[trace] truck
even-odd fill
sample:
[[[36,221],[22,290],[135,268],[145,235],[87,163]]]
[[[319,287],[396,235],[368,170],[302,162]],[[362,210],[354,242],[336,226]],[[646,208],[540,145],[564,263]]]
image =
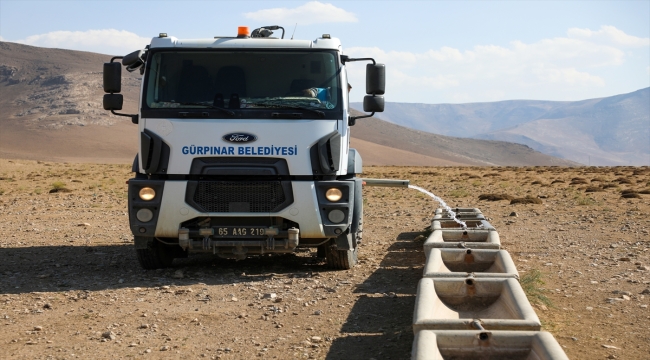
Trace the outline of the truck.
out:
[[[384,110],[385,66],[370,58],[354,58],[344,55],[340,40],[326,34],[312,41],[284,39],[284,28],[275,25],[258,28],[251,32],[248,27],[239,27],[236,36],[219,36],[203,39],[179,39],[162,33],[143,49],[124,56],[115,56],[103,66],[104,108],[119,116],[128,116],[138,126],[139,149],[132,166],[134,177],[128,180],[128,215],[138,261],[145,270],[170,267],[175,258],[187,257],[191,253],[211,253],[219,257],[239,260],[258,255],[291,253],[301,248],[316,248],[315,255],[325,259],[328,266],[335,269],[351,269],[356,263],[363,232],[362,160],[360,154],[350,147],[350,128],[360,119]],[[351,116],[347,64],[356,61],[367,62],[363,115]],[[124,100],[121,91],[122,66],[128,71],[139,71],[142,76],[137,115],[120,113]],[[273,36],[280,29],[283,36]]]

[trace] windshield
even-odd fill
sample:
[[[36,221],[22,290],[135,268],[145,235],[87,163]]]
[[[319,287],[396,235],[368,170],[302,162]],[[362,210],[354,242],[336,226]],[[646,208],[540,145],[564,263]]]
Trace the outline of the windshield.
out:
[[[277,51],[161,51],[154,53],[149,60],[143,109],[155,110],[170,109],[204,109],[212,111],[220,117],[235,116],[234,111],[243,110],[277,111],[282,110],[303,112],[308,117],[324,118],[328,110],[340,109],[341,95],[337,63],[335,53],[330,51]]]

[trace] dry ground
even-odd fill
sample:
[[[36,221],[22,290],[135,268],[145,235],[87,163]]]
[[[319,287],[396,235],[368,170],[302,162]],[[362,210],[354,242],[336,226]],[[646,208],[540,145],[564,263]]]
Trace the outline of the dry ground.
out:
[[[415,290],[423,267],[422,240],[415,240],[429,224],[437,204],[412,189],[365,188],[365,232],[358,266],[349,271],[329,271],[307,251],[291,256],[255,258],[237,262],[202,257],[178,260],[173,269],[143,272],[137,264],[127,224],[125,180],[130,177],[130,166],[50,163],[0,160],[0,343],[2,358],[197,358],[246,359],[251,358],[408,359],[412,337],[411,324]],[[535,305],[544,329],[553,333],[571,359],[650,359],[650,218],[650,195],[641,194],[639,198],[621,198],[621,189],[647,190],[650,185],[650,169],[646,168],[366,167],[365,177],[406,178],[446,199],[451,206],[479,207],[500,233],[504,248],[509,251],[522,275],[540,270],[546,283],[536,286],[554,305]],[[502,193],[517,197],[542,198],[542,204],[511,204],[507,201],[478,201],[479,194]],[[587,186],[601,191],[585,193]]]

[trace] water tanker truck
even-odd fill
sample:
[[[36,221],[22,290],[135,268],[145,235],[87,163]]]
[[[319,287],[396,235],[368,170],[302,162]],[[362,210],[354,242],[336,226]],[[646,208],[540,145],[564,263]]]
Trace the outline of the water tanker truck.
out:
[[[369,58],[350,58],[344,54],[339,40],[326,34],[312,41],[284,39],[284,29],[279,26],[266,26],[249,33],[247,27],[240,27],[236,36],[220,36],[204,39],[179,39],[162,33],[144,48],[104,64],[104,109],[120,116],[128,116],[138,127],[139,148],[132,167],[134,175],[128,182],[128,215],[138,260],[144,269],[170,267],[174,258],[186,257],[190,253],[208,252],[223,258],[244,259],[250,255],[290,253],[304,247],[317,248],[317,255],[326,258],[328,266],[337,269],[348,269],[355,265],[363,229],[362,162],[359,152],[349,147],[350,129],[358,119],[384,110],[385,66]],[[366,116],[350,116],[347,64],[355,61],[366,61],[366,94],[363,105]],[[137,114],[122,114],[121,67],[143,74]],[[272,35],[282,29],[282,37]]]

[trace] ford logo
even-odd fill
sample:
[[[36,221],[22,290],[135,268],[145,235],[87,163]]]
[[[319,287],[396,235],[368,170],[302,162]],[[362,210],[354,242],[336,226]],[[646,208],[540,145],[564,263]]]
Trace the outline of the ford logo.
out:
[[[230,133],[223,136],[222,139],[228,142],[235,143],[239,143],[252,142],[257,140],[257,136],[251,134],[245,133]]]

